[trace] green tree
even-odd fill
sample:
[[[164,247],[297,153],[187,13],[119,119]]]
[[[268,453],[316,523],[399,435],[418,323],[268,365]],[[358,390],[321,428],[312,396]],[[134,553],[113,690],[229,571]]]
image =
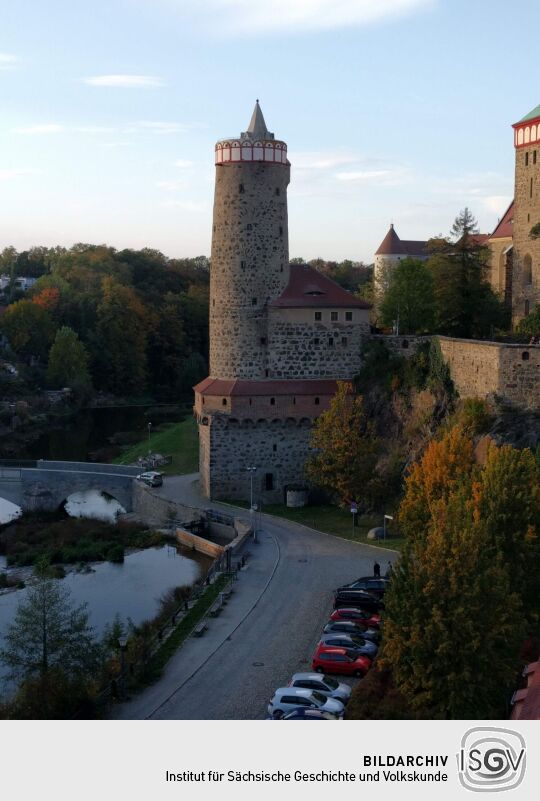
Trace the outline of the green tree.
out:
[[[25,357],[35,357],[44,361],[47,356],[48,351],[54,332],[54,324],[48,310],[24,298],[8,307],[2,318],[2,330],[14,351],[19,355]]]
[[[382,668],[391,668],[396,687],[419,717],[454,719],[470,718],[477,719],[505,716],[505,693],[515,680],[520,645],[524,632],[521,601],[510,579],[502,554],[493,551],[485,522],[473,519],[468,494],[462,488],[447,499],[438,503],[424,537],[408,540],[400,561],[394,571],[391,587],[385,598],[385,635],[380,661]]]
[[[143,392],[146,386],[148,315],[143,305],[133,289],[117,282],[114,278],[108,276],[102,279],[102,299],[97,308],[97,331],[96,354],[97,370],[101,385],[117,395]]]
[[[57,331],[55,339],[50,349],[47,373],[48,381],[55,387],[70,387],[79,396],[84,396],[88,394],[91,388],[91,380],[88,365],[88,355],[85,347],[73,330],[67,326],[64,326]]]
[[[528,337],[540,337],[540,304],[535,306],[532,312],[520,321],[516,329],[518,334]]]
[[[18,680],[45,679],[50,670],[57,670],[71,678],[90,675],[99,662],[99,649],[94,638],[93,631],[89,625],[86,603],[77,607],[72,604],[69,591],[57,580],[51,578],[41,569],[35,583],[28,588],[26,598],[19,603],[13,623],[8,628],[3,647],[0,651],[0,661],[8,668],[8,678]]]
[[[380,304],[380,311],[382,323],[387,326],[393,326],[398,320],[400,333],[407,334],[429,333],[433,330],[435,315],[435,301],[433,276],[423,261],[407,258],[398,263],[389,276],[388,286]]]
[[[432,240],[431,246],[432,254],[428,262],[428,266],[433,275],[435,292],[436,330],[440,333],[460,337],[484,337],[490,335],[493,329],[509,326],[508,313],[501,299],[496,296],[492,290],[487,277],[487,267],[489,260],[489,249],[480,238],[477,223],[469,209],[465,208],[456,216],[449,239]]]
[[[315,422],[310,445],[316,452],[306,465],[306,474],[312,481],[336,495],[342,504],[355,500],[365,507],[371,504],[370,482],[373,481],[378,452],[378,443],[371,424],[364,411],[362,397],[354,394],[350,385],[345,382],[338,382],[338,389],[327,410]]]

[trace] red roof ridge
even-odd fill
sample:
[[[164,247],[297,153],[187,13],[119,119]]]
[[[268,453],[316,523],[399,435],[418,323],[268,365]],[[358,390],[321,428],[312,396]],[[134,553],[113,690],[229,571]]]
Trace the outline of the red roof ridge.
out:
[[[270,307],[294,308],[305,307],[309,308],[316,307],[337,307],[370,309],[372,305],[362,299],[355,296],[324,274],[307,264],[291,264],[288,284],[280,295],[270,303]]]
[[[228,379],[214,378],[209,376],[193,388],[196,393],[212,396],[226,395],[230,396],[285,395],[334,395],[337,390],[338,379]]]
[[[513,218],[514,200],[512,200],[489,238],[492,239],[513,237]]]

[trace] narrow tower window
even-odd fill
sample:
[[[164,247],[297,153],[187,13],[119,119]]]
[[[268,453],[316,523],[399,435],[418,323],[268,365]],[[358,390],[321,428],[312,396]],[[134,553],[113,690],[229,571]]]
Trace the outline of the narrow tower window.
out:
[[[241,263],[240,264],[242,269],[246,269],[245,268],[246,265],[245,260],[241,260]]]
[[[334,341],[333,337],[331,337],[328,339],[328,343],[329,347],[333,347],[334,345]]]
[[[252,224],[248,223],[247,226],[247,230],[250,231],[252,230]]]
[[[266,341],[266,337],[261,337],[260,340],[260,344],[262,345],[266,345],[267,339]]]
[[[222,399],[222,404],[223,406],[227,406],[227,399],[225,398]]]
[[[257,305],[257,298],[252,298],[252,305]]]
[[[342,337],[341,339],[341,343],[343,346],[347,346],[348,342],[348,341],[347,337]]]
[[[280,188],[278,187],[276,187],[275,191],[275,195],[278,196],[280,195]]]
[[[534,150],[533,155],[533,164],[536,164],[537,162],[537,152],[538,151]]]
[[[530,198],[534,197],[533,196],[533,179],[531,176],[530,183]]]
[[[315,405],[320,405],[320,401],[319,397],[315,397],[314,401]]]
[[[276,398],[272,397],[270,399],[270,405],[275,405],[275,399]]]
[[[277,452],[277,444],[273,444],[273,452]]]
[[[280,226],[279,229],[279,233],[282,237],[283,233],[283,226]]]
[[[244,192],[244,184],[240,183],[242,184],[239,184],[239,194],[243,194]]]
[[[528,166],[529,160],[529,155],[527,151],[525,154],[525,166]]]

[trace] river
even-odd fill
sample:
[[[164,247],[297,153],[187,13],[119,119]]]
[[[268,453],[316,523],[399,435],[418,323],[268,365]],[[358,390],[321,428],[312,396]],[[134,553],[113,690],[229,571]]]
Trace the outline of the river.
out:
[[[130,618],[136,625],[154,616],[158,610],[159,600],[168,590],[180,585],[190,585],[205,575],[211,560],[189,552],[178,552],[176,548],[166,545],[160,548],[152,548],[128,554],[123,564],[105,562],[91,564],[92,572],[86,573],[70,572],[61,582],[70,589],[72,600],[78,604],[87,601],[90,621],[98,635],[102,633],[106,625],[114,620],[116,613],[125,622]],[[0,592],[0,648],[7,628],[14,619],[18,603],[27,597],[28,588],[14,591]],[[0,572],[6,569],[5,557],[0,556]],[[0,696],[2,693],[2,668],[0,664]]]

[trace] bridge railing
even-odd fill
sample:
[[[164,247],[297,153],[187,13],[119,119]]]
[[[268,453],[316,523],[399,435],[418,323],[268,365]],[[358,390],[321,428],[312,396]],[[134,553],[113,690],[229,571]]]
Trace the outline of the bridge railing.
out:
[[[22,472],[20,468],[14,467],[8,467],[0,466],[0,481],[20,481]]]
[[[135,466],[88,462],[53,461],[47,460],[37,460],[35,465],[39,470],[82,472],[125,475],[134,477],[141,472],[140,468]]]

